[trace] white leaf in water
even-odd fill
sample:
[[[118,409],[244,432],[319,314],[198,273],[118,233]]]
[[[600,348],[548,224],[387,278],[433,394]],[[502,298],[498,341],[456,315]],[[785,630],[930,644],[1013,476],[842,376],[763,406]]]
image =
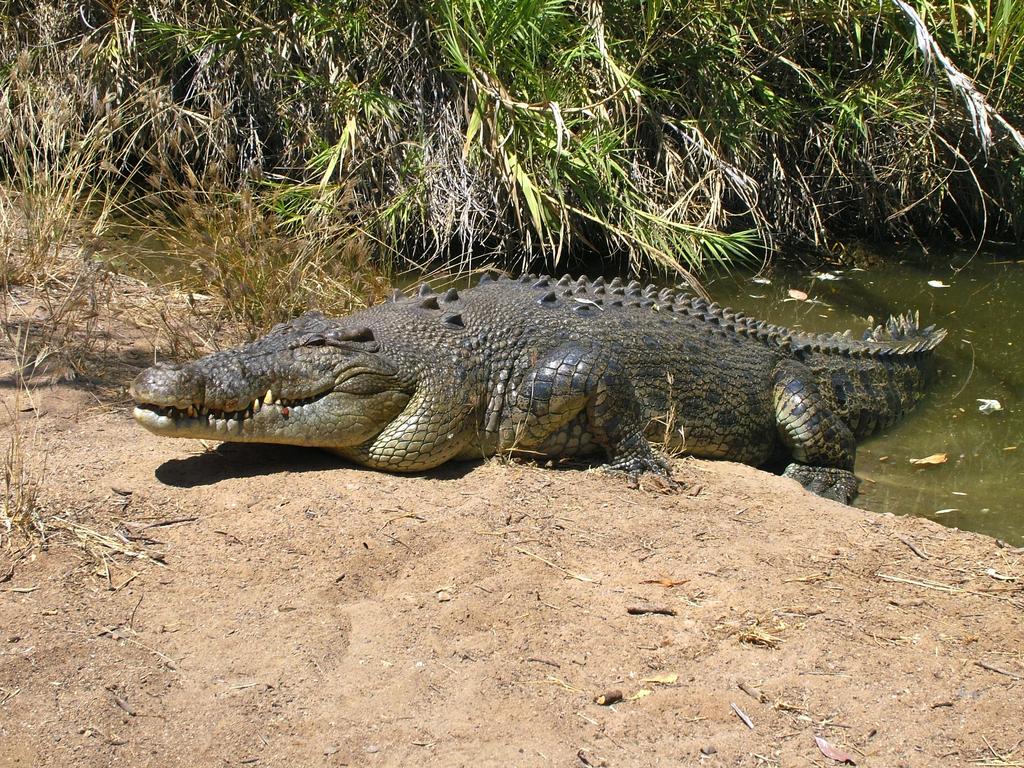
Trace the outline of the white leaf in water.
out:
[[[930,287],[937,288],[948,288],[952,286],[946,284],[941,280],[930,280],[926,282]]]
[[[758,276],[752,278],[752,282],[759,284],[766,285],[771,284],[770,279],[763,277]]]
[[[985,399],[979,398],[976,400],[980,403],[978,410],[983,414],[990,414],[994,412],[1002,410],[1002,404],[996,399]]]
[[[835,281],[840,279],[840,277],[832,273],[828,272],[823,272],[812,275],[814,278],[819,280],[826,281]]]
[[[788,289],[788,295],[793,299],[800,301],[806,301],[809,295],[804,292],[797,289]]]
[[[948,460],[948,453],[936,453],[923,458],[912,458],[909,460],[911,464],[921,466],[938,465],[946,463]]]

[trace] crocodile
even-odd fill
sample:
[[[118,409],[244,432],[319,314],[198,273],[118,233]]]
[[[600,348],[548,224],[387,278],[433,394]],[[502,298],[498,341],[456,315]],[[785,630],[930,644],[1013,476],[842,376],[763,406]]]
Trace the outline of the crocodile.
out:
[[[756,320],[684,292],[616,280],[528,275],[518,279],[487,274],[472,288],[437,292],[423,284],[413,296],[398,292],[388,301],[337,319],[312,311],[275,327],[258,340],[183,364],[160,363],[142,372],[131,385],[135,420],[150,431],[164,436],[323,447],[366,467],[395,472],[420,472],[448,462],[505,454],[558,458],[606,454],[605,469],[637,478],[648,472],[672,482],[664,451],[776,467],[814,493],[848,504],[858,491],[854,465],[857,441],[893,424],[924,395],[935,347],[945,337],[944,329],[921,328],[915,315],[896,316],[862,334],[810,334]]]

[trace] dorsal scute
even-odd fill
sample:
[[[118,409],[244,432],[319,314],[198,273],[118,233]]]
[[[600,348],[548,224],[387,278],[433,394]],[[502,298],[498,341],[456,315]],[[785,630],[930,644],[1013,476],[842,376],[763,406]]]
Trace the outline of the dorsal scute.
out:
[[[627,283],[620,277],[611,278],[564,275],[557,279],[543,275],[527,274],[515,281],[539,292],[534,300],[538,305],[550,307],[561,303],[559,297],[575,299],[574,310],[586,306],[595,309],[628,307],[668,313],[690,318],[687,322],[704,322],[714,334],[736,334],[788,353],[838,354],[843,356],[884,358],[890,356],[914,355],[932,350],[946,337],[946,331],[931,325],[921,329],[917,313],[907,313],[896,315],[866,331],[859,338],[850,330],[821,334],[811,333],[770,324],[684,291],[631,281]],[[423,284],[412,298],[396,292],[393,301],[412,300],[421,308],[437,310],[439,301],[452,302],[461,298],[454,289],[439,295]],[[481,276],[478,285],[496,282],[514,282],[503,275],[487,272]],[[445,318],[446,323],[453,325],[462,319],[453,317],[454,323]]]
[[[911,355],[932,351],[945,337],[947,331],[930,326],[922,329],[918,327],[918,318],[915,314],[907,313],[892,317],[883,324],[870,328],[858,340],[851,331],[828,334],[814,334],[785,330],[795,344],[809,344],[815,352],[856,357],[882,357]]]

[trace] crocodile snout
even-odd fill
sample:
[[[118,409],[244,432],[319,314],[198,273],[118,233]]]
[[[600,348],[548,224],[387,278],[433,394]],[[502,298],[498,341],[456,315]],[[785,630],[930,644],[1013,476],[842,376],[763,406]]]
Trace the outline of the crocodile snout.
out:
[[[130,393],[136,403],[185,408],[195,403],[203,402],[205,395],[205,379],[191,366],[185,366],[173,363],[157,363],[137,376],[130,388]]]

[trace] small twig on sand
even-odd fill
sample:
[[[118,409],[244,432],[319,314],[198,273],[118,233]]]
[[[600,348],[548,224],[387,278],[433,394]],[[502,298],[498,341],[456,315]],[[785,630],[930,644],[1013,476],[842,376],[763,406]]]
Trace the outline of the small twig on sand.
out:
[[[749,696],[758,701],[764,703],[767,699],[766,695],[758,689],[748,685],[743,681],[737,681],[737,687]]]
[[[139,642],[128,635],[127,632],[136,633],[129,628],[126,632],[122,627],[107,627],[100,632],[98,636],[106,636],[115,640],[119,640],[142,649],[158,657],[168,669],[175,671],[178,669],[177,664],[172,658],[149,646]]]
[[[629,606],[625,609],[629,615],[639,615],[654,614],[672,616],[676,616],[676,611],[670,607],[650,606]]]
[[[902,537],[897,537],[899,541],[906,545],[913,553],[922,559],[926,560],[930,559],[930,555],[926,552],[916,546],[913,542],[906,538]]]
[[[524,661],[530,662],[539,663],[551,666],[559,669],[561,665],[557,662],[547,659],[539,657],[527,657]]]
[[[623,700],[623,695],[622,691],[618,689],[614,689],[606,692],[595,697],[594,702],[599,705],[604,706],[609,706]]]
[[[734,703],[731,703],[731,708],[741,720],[750,730],[754,730],[754,724],[747,714]]]
[[[1024,676],[1002,667],[980,660],[976,660],[974,663],[978,666],[989,671],[1008,676],[1016,680],[1020,680],[1024,679]]]
[[[378,529],[379,532],[389,525],[401,519],[411,519],[421,523],[426,522],[426,518],[420,515],[413,513],[404,513],[391,517],[384,521]]]
[[[527,550],[520,548],[515,549],[519,553],[533,558],[573,578],[583,582],[590,583],[600,584],[599,580],[575,573],[564,568],[549,560]]]
[[[962,588],[938,582],[919,580],[914,580],[880,573],[876,575],[881,579],[892,582],[905,584],[951,593],[964,592]]]
[[[145,596],[145,594],[141,595],[132,612],[127,627],[128,625],[129,630],[134,631],[134,622],[136,614]]]
[[[153,528],[166,527],[198,521],[200,517],[192,516],[171,519],[157,522],[144,526],[141,530],[147,530]]]
[[[123,698],[118,695],[115,691],[110,688],[107,688],[108,692],[117,706],[129,715],[134,717],[136,714],[136,710]]]

